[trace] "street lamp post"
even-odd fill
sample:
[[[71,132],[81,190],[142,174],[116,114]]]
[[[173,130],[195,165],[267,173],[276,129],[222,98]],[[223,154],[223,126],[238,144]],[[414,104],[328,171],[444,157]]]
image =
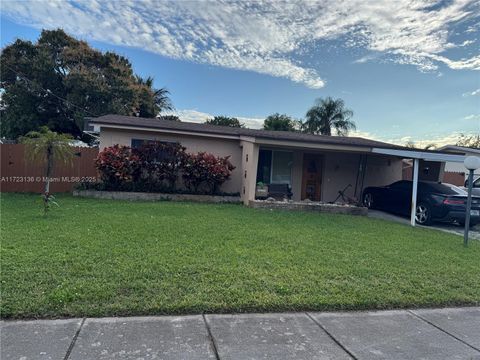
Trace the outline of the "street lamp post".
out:
[[[480,158],[475,156],[469,156],[465,158],[464,163],[465,167],[469,170],[468,183],[468,192],[465,223],[464,238],[464,246],[468,246],[468,235],[470,224],[470,217],[472,198],[473,176],[474,170],[480,168]]]

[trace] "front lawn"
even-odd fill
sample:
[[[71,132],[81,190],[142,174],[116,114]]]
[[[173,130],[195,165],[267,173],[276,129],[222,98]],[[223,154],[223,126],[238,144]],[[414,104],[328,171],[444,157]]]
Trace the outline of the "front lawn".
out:
[[[1,311],[4,318],[129,315],[178,313],[363,309],[480,304],[480,243],[474,240],[468,248],[463,248],[463,237],[361,217],[307,213],[255,210],[236,205],[221,205],[163,202],[152,203],[94,200],[59,196],[60,206],[44,218],[37,195],[2,194],[1,199]]]

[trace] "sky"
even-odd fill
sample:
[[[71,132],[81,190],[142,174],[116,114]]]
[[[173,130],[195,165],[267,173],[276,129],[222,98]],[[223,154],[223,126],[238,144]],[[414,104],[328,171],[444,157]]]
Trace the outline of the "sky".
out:
[[[455,143],[460,133],[480,133],[480,0],[334,0],[312,1],[195,1],[135,0],[129,1],[81,0],[17,1],[3,0],[1,6],[1,48],[20,38],[35,41],[42,29],[62,28],[75,37],[86,40],[94,47],[103,51],[112,50],[129,58],[137,74],[154,77],[156,87],[165,87],[170,91],[176,112],[183,121],[201,122],[215,115],[235,116],[252,128],[260,128],[266,116],[278,112],[302,119],[316,98],[327,97],[342,98],[353,112],[357,130],[353,135],[404,144],[409,140],[421,145],[434,142],[439,145]]]

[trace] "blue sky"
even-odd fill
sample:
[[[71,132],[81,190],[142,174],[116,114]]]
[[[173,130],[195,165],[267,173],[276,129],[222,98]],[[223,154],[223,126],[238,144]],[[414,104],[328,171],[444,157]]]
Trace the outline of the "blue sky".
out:
[[[354,120],[358,126],[357,135],[401,143],[411,140],[421,143],[436,142],[440,144],[454,142],[459,133],[478,133],[480,128],[480,3],[476,0],[436,1],[372,1],[354,0],[342,2],[331,0],[312,2],[208,2],[190,1],[174,2],[150,0],[140,1],[3,1],[1,18],[1,47],[19,38],[35,41],[41,29],[61,27],[74,36],[87,40],[93,46],[102,50],[113,50],[129,58],[138,74],[154,76],[156,87],[167,87],[180,117],[186,121],[201,121],[212,115],[226,115],[240,117],[249,127],[259,127],[266,116],[275,112],[285,113],[301,119],[317,97],[341,97],[354,112]]]

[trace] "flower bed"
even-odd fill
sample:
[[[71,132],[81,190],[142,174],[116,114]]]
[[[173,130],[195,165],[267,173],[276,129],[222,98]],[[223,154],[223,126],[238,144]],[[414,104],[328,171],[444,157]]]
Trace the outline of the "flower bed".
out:
[[[230,156],[220,157],[205,152],[193,153],[187,153],[185,148],[177,143],[151,142],[136,148],[120,145],[109,147],[100,152],[95,161],[95,165],[100,176],[101,182],[92,184],[81,184],[77,190],[96,190],[136,192],[169,193],[187,192],[200,195],[218,195],[222,184],[229,180],[231,173],[235,168],[229,160]]]

